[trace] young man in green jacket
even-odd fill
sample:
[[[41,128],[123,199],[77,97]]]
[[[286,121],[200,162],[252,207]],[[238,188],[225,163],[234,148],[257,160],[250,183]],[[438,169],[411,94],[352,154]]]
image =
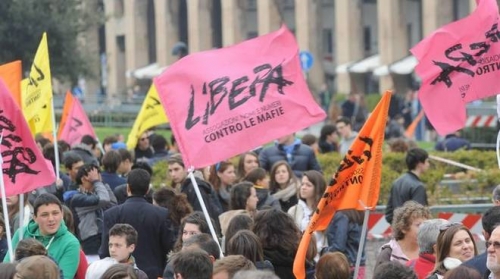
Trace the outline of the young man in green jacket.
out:
[[[79,262],[80,244],[76,237],[69,231],[63,221],[63,213],[61,203],[57,197],[48,193],[43,193],[34,201],[34,217],[23,231],[24,238],[34,238],[43,244],[51,257],[56,261],[63,273],[64,279],[70,279],[74,278]],[[20,230],[18,229],[14,235],[12,241],[14,251],[19,241],[19,236]],[[4,259],[4,262],[10,262],[10,256],[8,253]]]

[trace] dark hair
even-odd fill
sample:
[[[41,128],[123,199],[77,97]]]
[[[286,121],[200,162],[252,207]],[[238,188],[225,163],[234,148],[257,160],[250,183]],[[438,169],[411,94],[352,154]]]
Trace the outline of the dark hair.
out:
[[[177,194],[172,190],[166,187],[162,187],[154,192],[153,197],[154,200],[157,205],[168,209],[169,213],[169,218],[176,227],[180,225],[182,218],[193,212],[193,210],[188,200],[186,195],[183,193]]]
[[[168,145],[167,141],[165,137],[159,134],[155,134],[153,137],[151,144],[155,152],[158,151],[163,151],[167,149]]]
[[[154,175],[153,174],[153,171],[151,167],[147,162],[143,161],[138,161],[132,165],[131,170],[137,169],[141,169],[147,171],[150,176]]]
[[[167,160],[168,165],[172,165],[176,163],[180,165],[183,168],[185,168],[185,165],[181,155],[179,154],[172,154]]]
[[[53,144],[51,143],[47,143],[43,148],[43,155],[45,159],[49,160],[54,168],[55,168],[56,164],[55,159],[55,148]],[[58,145],[58,158],[62,158],[62,152],[60,147]]]
[[[121,148],[117,150],[120,155],[122,163],[123,161],[129,160],[131,162],[133,161],[132,154],[131,152],[124,148]]]
[[[307,178],[311,183],[314,187],[315,201],[313,209],[315,210],[319,202],[325,191],[326,187],[326,182],[322,174],[319,172],[315,170],[310,170],[303,173],[303,177],[307,177]],[[301,197],[299,199],[303,200]]]
[[[337,130],[335,125],[330,124],[326,124],[321,128],[319,140],[322,141],[326,141],[327,136],[331,135],[331,134],[336,132]]]
[[[10,221],[11,222],[18,216],[20,209],[19,203],[20,201],[20,195],[13,195],[18,197],[17,202],[14,204],[9,205],[7,206],[8,212],[8,218]],[[29,198],[28,200],[29,193],[25,193],[21,195],[25,196],[24,197],[24,206],[28,205],[29,203]],[[4,233],[5,231],[5,226],[4,228]],[[1,205],[0,207],[1,209]]]
[[[246,181],[251,182],[253,185],[257,185],[257,182],[266,178],[267,174],[266,170],[262,168],[259,167],[251,171],[245,176],[243,180]]]
[[[408,170],[415,170],[416,166],[420,163],[425,163],[429,156],[427,152],[423,149],[419,148],[413,148],[409,150],[408,151],[406,155],[406,163]]]
[[[90,135],[84,135],[81,139],[81,143],[85,144],[91,147],[91,149],[93,149],[95,148],[97,143],[96,139],[95,139]]]
[[[408,267],[396,261],[388,261],[390,262],[385,262],[376,267],[374,272],[373,279],[398,279],[402,278],[409,279],[417,279],[417,276],[411,267]]]
[[[137,276],[135,271],[133,267],[129,264],[114,264],[105,271],[101,277],[101,279],[125,279],[123,278],[137,279]]]
[[[213,271],[213,265],[210,259],[208,253],[200,249],[189,249],[179,252],[173,261],[174,274],[181,274],[183,279],[211,279]]]
[[[25,258],[36,255],[47,255],[47,251],[44,245],[39,241],[33,238],[26,238],[19,241],[15,250],[15,261],[19,261]]]
[[[279,167],[281,166],[285,166],[289,175],[289,179],[288,184],[292,181],[293,181],[298,185],[300,185],[300,182],[291,168],[287,161],[283,160],[280,160],[273,164],[273,165],[270,172],[270,180],[269,187],[270,193],[275,193],[281,190],[280,185],[277,183],[276,178],[276,173]]]
[[[17,271],[16,270],[17,263],[0,263],[0,279],[13,279]]]
[[[89,173],[90,172],[95,169],[98,170],[99,170],[99,168],[93,164],[85,164],[85,165],[81,167],[78,171],[76,176],[75,181],[77,184],[78,185],[82,185],[82,181],[83,177],[87,176]]]
[[[118,142],[118,140],[117,136],[111,135],[112,136],[108,136],[104,138],[102,144],[105,145],[112,144]]]
[[[111,150],[107,152],[103,156],[102,160],[102,164],[105,171],[111,173],[116,173],[116,172],[122,161],[122,159],[119,152],[115,150]]]
[[[62,205],[63,213],[63,219],[66,226],[68,230],[69,231],[73,234],[75,235],[75,229],[74,218],[73,213],[70,208],[65,205]]]
[[[315,268],[316,272],[315,274],[317,279],[349,279],[351,274],[350,273],[350,266],[349,262],[347,258],[343,253],[339,252],[330,252],[323,255],[318,261]]]
[[[344,116],[342,116],[338,118],[335,123],[337,124],[339,123],[343,123],[347,126],[351,126],[351,122],[350,119]]]
[[[71,148],[71,146],[66,141],[62,140],[59,140],[57,141],[58,147],[62,153],[63,153],[70,150]],[[61,156],[58,158],[62,158]]]
[[[138,240],[138,234],[134,227],[130,226],[132,225],[121,223],[120,223],[113,225],[113,226],[109,231],[109,236],[118,236],[125,237],[127,246],[129,246],[133,244],[136,245]]]
[[[492,232],[497,226],[499,222],[500,218],[500,206],[494,206],[490,208],[483,214],[482,219],[482,226],[484,230],[487,234],[491,236]]]
[[[306,134],[302,136],[301,141],[304,144],[310,146],[317,142],[318,142],[318,140],[316,136],[312,134]]]
[[[270,250],[277,249],[275,250],[285,251],[291,255],[294,256],[297,250],[301,236],[300,231],[292,217],[288,214],[275,208],[271,209],[259,211],[254,218],[254,226],[252,230],[259,237],[263,250]]]
[[[3,216],[0,216],[0,227],[2,227],[2,233],[0,235],[0,239],[4,237],[6,233],[5,234],[6,229],[5,222]]]
[[[203,233],[195,235],[192,236],[183,243],[183,247],[189,247],[193,245],[197,245],[199,248],[203,250],[216,259],[220,259],[220,251],[219,247],[217,243],[212,237],[210,234],[206,233]]]
[[[141,169],[134,169],[132,170],[131,170],[127,177],[127,183],[130,191],[133,196],[142,196],[146,195],[149,189],[151,178],[150,174],[145,170]]]
[[[481,279],[482,277],[480,273],[475,269],[471,267],[465,265],[461,265],[445,273],[444,278],[442,279],[460,279],[464,278],[471,279]]]
[[[182,219],[181,222],[179,229],[178,237],[173,249],[174,252],[180,251],[183,245],[182,240],[183,231],[186,224],[187,223],[197,225],[201,233],[205,233],[209,234],[210,232],[209,226],[207,222],[203,213],[199,211],[195,211],[190,214]]]
[[[237,169],[237,174],[240,179],[244,177],[245,175],[244,164],[244,160],[247,155],[249,155],[255,157],[257,160],[258,165],[260,166],[259,158],[257,154],[254,152],[247,152],[240,155],[239,158]]]
[[[240,182],[235,185],[231,188],[230,197],[230,210],[246,209],[246,206],[247,200],[251,195],[251,189],[253,188],[253,184],[249,182]]]
[[[58,205],[61,211],[62,211],[62,205],[60,201],[55,195],[48,193],[42,193],[36,198],[33,205],[34,211],[34,216],[37,216],[39,206],[46,205],[54,204]]]
[[[231,219],[228,225],[224,237],[225,235],[225,247],[227,247],[229,241],[238,231],[247,229],[250,230],[253,226],[254,223],[252,218],[248,215],[243,213],[235,216]]]
[[[176,140],[174,135],[172,132],[170,139],[170,144],[171,146],[175,146],[176,144]]]
[[[238,231],[234,236],[233,235],[227,243],[226,248],[226,255],[242,255],[254,263],[259,262],[264,260],[263,248],[257,235],[251,231],[246,229]]]
[[[39,143],[42,148],[42,149],[49,143],[50,143],[52,142],[48,139],[39,134],[35,138],[36,143]]]
[[[70,151],[66,153],[64,157],[64,165],[67,170],[71,170],[74,163],[83,162],[83,160],[81,156],[74,152]]]
[[[208,182],[211,184],[216,191],[220,189],[221,184],[221,180],[218,175],[218,173],[222,173],[226,171],[230,166],[234,167],[233,163],[229,161],[223,161],[216,164],[217,165],[212,165],[210,168],[210,173]]]

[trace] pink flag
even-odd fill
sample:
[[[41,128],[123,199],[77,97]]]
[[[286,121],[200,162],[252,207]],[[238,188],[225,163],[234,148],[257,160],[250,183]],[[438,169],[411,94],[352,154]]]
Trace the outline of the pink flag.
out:
[[[500,31],[498,27],[498,8],[496,0],[480,0],[476,9],[470,16],[447,25],[437,30],[423,40],[410,51],[420,60],[415,70],[422,79],[422,84],[419,94],[419,98],[423,106],[426,115],[439,134],[444,135],[455,131],[464,127],[466,119],[465,103],[500,93],[500,87],[498,82],[500,78]]]
[[[49,185],[55,182],[55,177],[54,170],[49,161],[45,160],[35,142],[24,117],[18,106],[15,102],[3,81],[0,78],[0,133],[2,136],[0,147],[3,177],[6,192],[6,196],[10,196],[28,192],[41,187]]]
[[[182,59],[170,67],[154,81],[159,92],[160,98],[171,124],[186,166],[204,167],[259,146],[284,135],[290,134],[325,119],[326,115],[313,98],[304,79],[298,56],[298,46],[292,33],[284,25],[280,30],[230,47],[192,54]]]
[[[63,140],[72,145],[80,143],[81,139],[84,135],[90,135],[94,138],[96,138],[95,132],[78,98],[73,98],[69,112],[61,132],[59,139]]]

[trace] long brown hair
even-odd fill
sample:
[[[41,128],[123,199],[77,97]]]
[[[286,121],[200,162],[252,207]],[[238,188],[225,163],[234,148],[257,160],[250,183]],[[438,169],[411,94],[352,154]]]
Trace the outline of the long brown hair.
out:
[[[229,167],[233,166],[234,168],[234,163],[227,161],[222,161],[210,167],[210,173],[208,182],[212,185],[215,190],[218,191],[221,186],[222,181],[221,180],[218,175],[218,173],[222,173],[226,171]]]
[[[315,170],[310,170],[305,172],[304,171],[303,177],[307,177],[308,180],[314,185],[315,201],[315,202],[312,209],[315,210],[319,202],[325,191],[326,187],[326,182],[322,174],[319,172]],[[300,197],[300,190],[298,194],[301,200],[306,201]]]
[[[254,157],[257,159],[257,163],[260,168],[260,164],[258,159],[258,155],[254,152],[250,152],[252,151],[248,152],[247,152],[240,155],[237,168],[237,181],[241,181],[245,176],[246,174],[244,168],[244,161],[246,156],[249,155]]]
[[[18,201],[14,204],[8,206],[8,216],[11,224],[13,224],[13,221],[15,217],[19,212],[19,207],[20,195],[17,195],[18,199]],[[24,206],[28,205],[29,203],[28,197],[28,193],[24,193]],[[23,224],[23,220],[19,220],[19,225]]]
[[[277,183],[276,179],[276,175],[277,169],[281,166],[285,166],[289,175],[289,180],[286,184],[290,184],[290,182],[294,182],[298,185],[300,185],[300,181],[299,180],[295,175],[293,171],[287,161],[283,160],[280,160],[275,163],[272,167],[270,173],[270,178],[269,189],[271,193],[275,193],[282,189],[281,188],[279,184]]]

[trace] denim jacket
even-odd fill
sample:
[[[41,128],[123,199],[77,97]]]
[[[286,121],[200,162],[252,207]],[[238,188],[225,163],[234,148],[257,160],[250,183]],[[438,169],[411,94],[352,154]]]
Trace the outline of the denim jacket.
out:
[[[347,216],[338,210],[335,214],[326,231],[328,247],[324,248],[321,253],[332,252],[338,251],[345,254],[351,266],[355,266],[359,246],[362,229],[362,225],[356,223],[350,222]],[[360,265],[364,266],[366,261],[364,247]]]

